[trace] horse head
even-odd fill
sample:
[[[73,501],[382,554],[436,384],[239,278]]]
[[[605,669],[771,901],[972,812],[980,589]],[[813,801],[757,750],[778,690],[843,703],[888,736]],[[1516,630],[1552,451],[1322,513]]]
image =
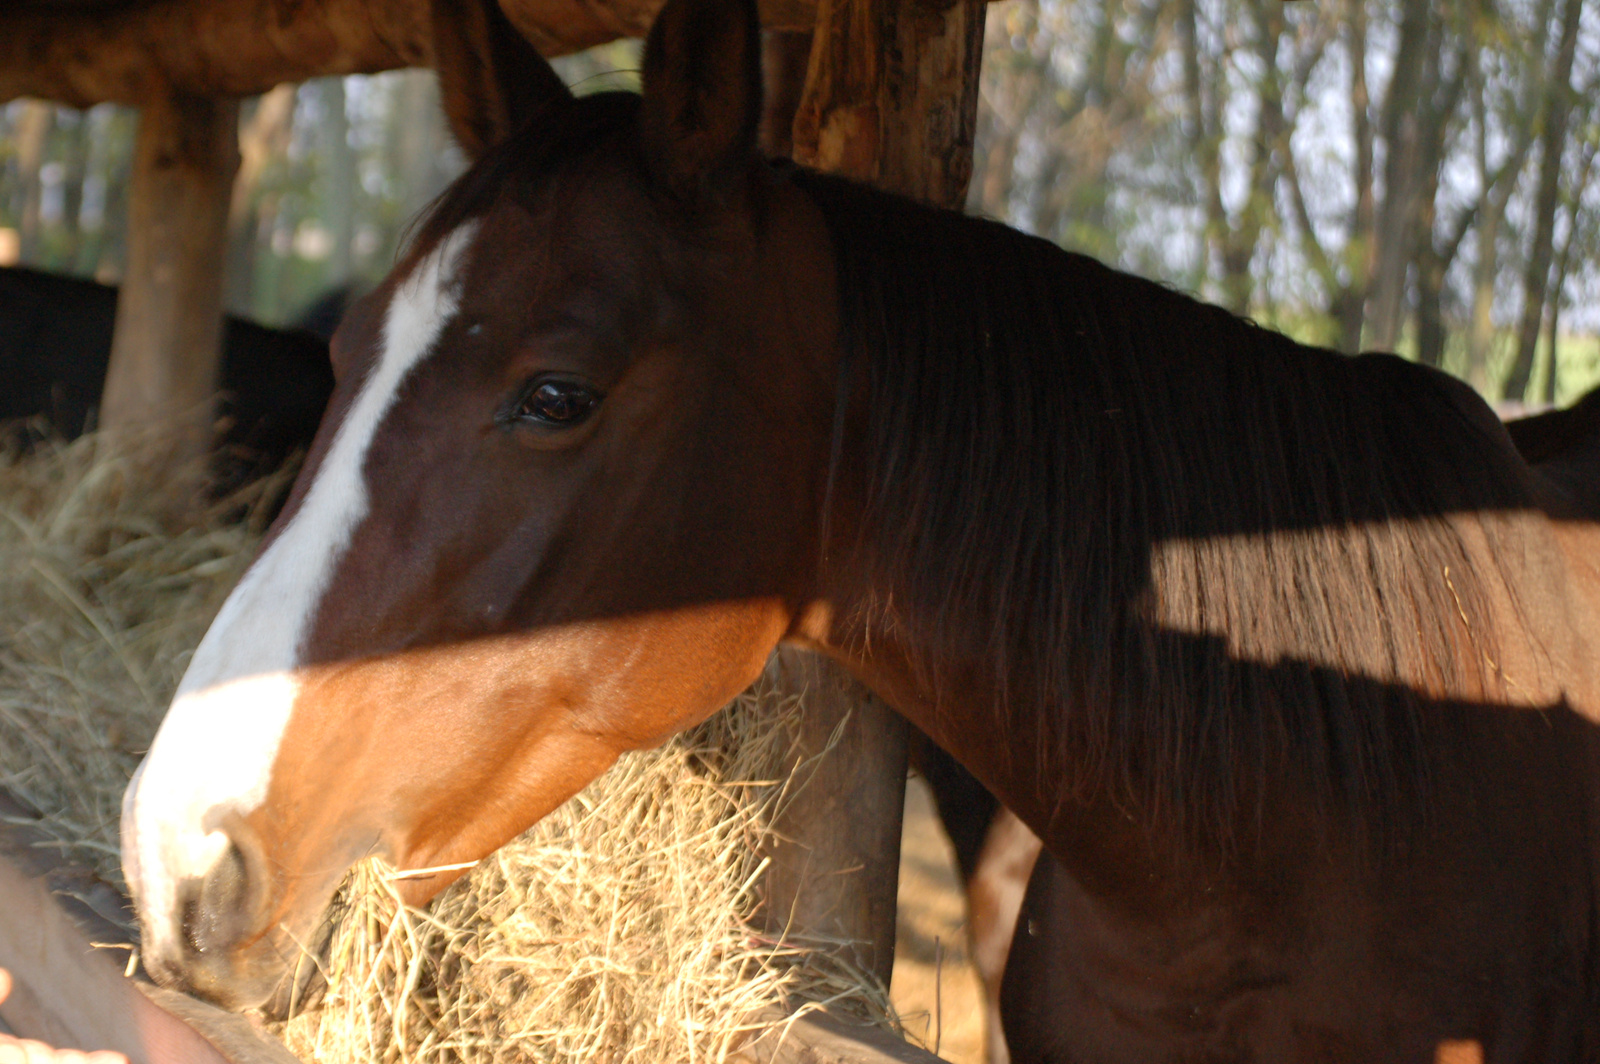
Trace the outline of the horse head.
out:
[[[835,396],[836,316],[828,238],[818,211],[754,147],[760,109],[759,30],[753,2],[671,0],[647,42],[643,93],[572,97],[528,44],[512,38],[489,3],[491,41],[466,81],[492,105],[471,124],[451,109],[463,142],[484,147],[473,167],[442,197],[388,281],[350,310],[332,343],[337,389],[287,506],[200,645],[123,806],[123,864],[139,909],[145,965],[156,978],[237,1008],[266,1001],[320,929],[330,896],[353,861],[378,854],[405,870],[404,896],[418,904],[583,787],[624,751],[656,743],[709,715],[750,682],[813,594]]]

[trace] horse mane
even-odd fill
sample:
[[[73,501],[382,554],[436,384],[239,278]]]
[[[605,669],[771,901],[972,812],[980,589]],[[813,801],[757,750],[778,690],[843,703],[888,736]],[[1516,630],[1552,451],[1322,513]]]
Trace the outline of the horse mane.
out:
[[[1017,756],[1035,756],[1034,776],[1070,795],[1107,790],[1153,815],[1191,820],[1225,838],[1285,778],[1330,807],[1381,812],[1426,790],[1429,715],[1422,690],[1480,682],[1488,613],[1484,585],[1458,527],[1464,512],[1509,509],[1524,499],[1516,459],[1482,404],[1457,381],[1390,356],[1347,357],[1303,346],[1222,310],[1004,227],[804,171],[795,178],[825,214],[835,248],[845,356],[865,371],[864,515],[853,551],[876,589],[858,619],[861,639],[891,627],[935,692],[974,663],[991,681]],[[1462,653],[1463,623],[1483,653]]]

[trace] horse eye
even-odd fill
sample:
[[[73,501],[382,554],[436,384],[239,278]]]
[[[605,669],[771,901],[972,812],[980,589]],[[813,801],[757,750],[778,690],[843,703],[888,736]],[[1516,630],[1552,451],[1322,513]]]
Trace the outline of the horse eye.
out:
[[[592,390],[576,382],[548,379],[534,382],[513,411],[512,419],[522,422],[531,422],[550,427],[572,427],[584,421],[599,404],[601,397]]]

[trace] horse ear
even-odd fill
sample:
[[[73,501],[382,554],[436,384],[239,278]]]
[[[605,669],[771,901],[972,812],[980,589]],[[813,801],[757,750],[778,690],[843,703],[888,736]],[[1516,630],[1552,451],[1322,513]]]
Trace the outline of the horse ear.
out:
[[[436,64],[445,110],[454,138],[473,161],[516,131],[536,112],[553,103],[572,98],[569,90],[535,47],[511,24],[496,0],[433,0],[432,15]]]
[[[645,157],[654,177],[681,198],[694,199],[737,175],[754,154],[762,107],[760,22],[755,0],[668,0],[652,28],[645,47],[640,131]]]

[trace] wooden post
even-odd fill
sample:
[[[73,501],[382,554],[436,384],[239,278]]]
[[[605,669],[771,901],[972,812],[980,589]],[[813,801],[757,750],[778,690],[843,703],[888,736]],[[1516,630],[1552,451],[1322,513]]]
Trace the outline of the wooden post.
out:
[[[861,970],[874,974],[887,986],[893,968],[899,856],[906,767],[906,723],[837,665],[808,651],[782,646],[773,659],[779,699],[802,695],[801,732],[790,762],[779,769],[784,774],[809,761],[799,778],[804,784],[778,817],[764,889],[769,930],[809,945],[839,941],[839,950]]]
[[[143,105],[136,142],[129,207],[126,276],[121,287],[108,374],[100,412],[100,427],[119,432],[139,431],[166,425],[174,425],[184,457],[201,455],[210,437],[212,394],[217,390],[228,210],[238,159],[236,102],[158,92]]]
[[[760,131],[761,150],[774,157],[788,157],[793,155],[793,123],[805,84],[813,37],[811,31],[766,30],[763,41],[764,109]]]
[[[818,169],[836,172],[941,206],[961,209],[970,179],[985,12],[984,0],[821,0],[806,85],[794,123],[795,160]]]
[[[820,0],[804,86],[793,123],[793,153],[797,161],[951,208],[962,207],[971,173],[985,8],[984,0]],[[906,764],[906,723],[832,664],[797,650],[783,649],[777,661],[787,691],[806,691],[802,757],[820,752],[840,729],[838,742],[801,795],[783,814],[766,889],[769,917],[775,928],[804,936],[834,936],[855,941],[858,963],[888,983],[893,964],[897,878]],[[793,43],[768,40],[768,61]],[[769,129],[765,139],[770,148],[778,142]],[[769,80],[769,99],[781,98]]]

